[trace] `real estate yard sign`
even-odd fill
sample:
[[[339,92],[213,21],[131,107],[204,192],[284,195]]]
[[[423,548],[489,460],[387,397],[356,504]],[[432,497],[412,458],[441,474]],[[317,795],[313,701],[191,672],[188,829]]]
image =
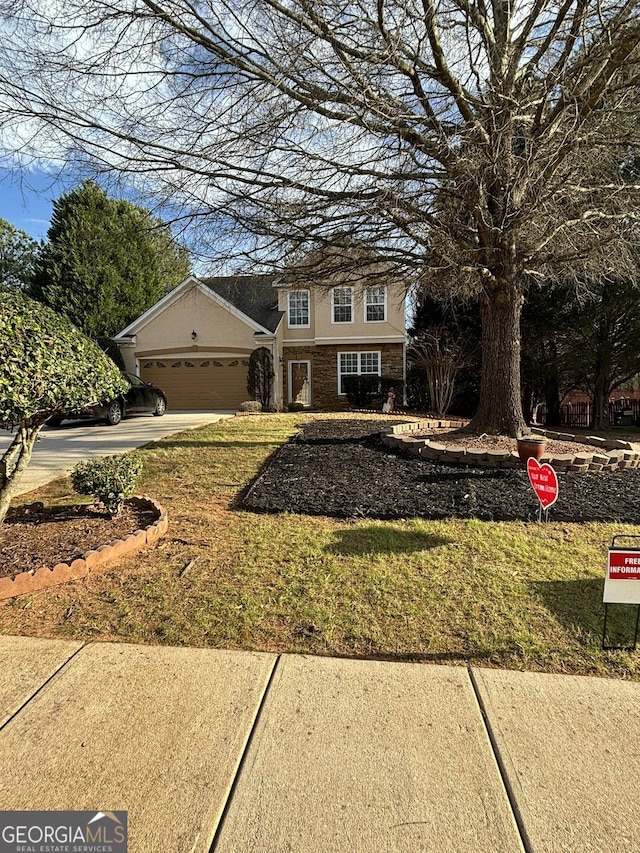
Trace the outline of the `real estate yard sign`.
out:
[[[635,650],[637,645],[638,630],[640,619],[640,536],[621,535],[613,538],[608,554],[607,568],[604,587],[603,600],[605,607],[602,641],[602,649],[616,649]],[[636,613],[633,644],[625,646],[617,645],[606,645],[608,610],[610,604],[636,605]],[[616,544],[616,540],[620,539],[633,540],[637,546],[621,547]]]
[[[626,548],[615,547],[613,543],[608,550],[608,560],[603,599],[603,603],[634,604],[640,604],[640,547]]]

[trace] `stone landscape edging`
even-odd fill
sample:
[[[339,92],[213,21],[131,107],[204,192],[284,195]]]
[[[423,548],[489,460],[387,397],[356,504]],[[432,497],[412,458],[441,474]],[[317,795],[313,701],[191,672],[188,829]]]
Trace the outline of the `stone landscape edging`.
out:
[[[35,571],[23,572],[12,578],[0,578],[0,601],[35,592],[70,581],[86,577],[90,569],[125,556],[154,543],[166,534],[168,527],[168,517],[165,509],[151,498],[144,496],[135,496],[129,499],[128,503],[148,508],[152,507],[157,514],[156,520],[150,525],[95,549],[91,549],[70,563],[58,563],[51,569],[44,566]],[[39,502],[30,506],[40,506]]]
[[[461,429],[467,422],[461,420],[430,419],[410,422],[389,427],[381,433],[382,442],[390,447],[403,450],[429,460],[473,467],[512,468],[522,467],[522,463],[516,450],[512,451],[475,448],[468,448],[458,444],[449,445],[423,437],[413,437],[407,433],[436,428]],[[540,460],[541,464],[546,462],[560,472],[612,471],[620,469],[640,467],[640,445],[617,439],[606,439],[596,436],[581,436],[533,427],[530,434],[547,437],[552,440],[572,442],[594,446],[594,452],[558,454],[545,453]]]

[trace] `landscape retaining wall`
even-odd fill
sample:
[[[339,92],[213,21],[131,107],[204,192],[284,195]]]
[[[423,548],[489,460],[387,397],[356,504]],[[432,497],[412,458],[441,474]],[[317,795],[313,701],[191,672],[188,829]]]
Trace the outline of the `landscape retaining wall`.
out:
[[[121,558],[154,543],[167,533],[168,521],[166,510],[159,504],[147,497],[131,497],[127,503],[153,508],[158,516],[151,525],[85,553],[79,558],[67,563],[58,563],[53,568],[43,567],[34,572],[23,572],[12,578],[0,578],[0,601],[20,595],[32,593],[50,587],[88,576],[89,569]]]
[[[380,437],[387,446],[406,451],[432,461],[476,467],[517,468],[523,465],[516,449],[511,451],[465,447],[459,444],[446,444],[446,435],[435,439],[414,436],[410,434],[435,428],[460,429],[466,425],[466,421],[430,419],[397,425],[384,430]],[[594,447],[593,452],[545,453],[539,463],[549,463],[557,472],[611,471],[620,469],[640,467],[640,446],[631,442],[615,439],[606,439],[596,436],[580,436],[532,427],[531,434],[546,437],[551,440],[590,445]]]

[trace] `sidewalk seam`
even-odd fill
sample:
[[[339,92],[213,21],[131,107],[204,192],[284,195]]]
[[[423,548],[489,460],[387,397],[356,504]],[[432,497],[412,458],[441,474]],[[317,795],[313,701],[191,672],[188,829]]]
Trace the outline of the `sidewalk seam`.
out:
[[[217,826],[209,849],[209,853],[215,853],[216,848],[235,794],[236,789],[243,771],[254,736],[262,716],[263,710],[270,692],[271,686],[273,681],[281,660],[281,655],[278,655],[272,669],[259,705],[244,748],[233,780]]]
[[[526,829],[523,818],[504,763],[491,724],[490,719],[473,671],[471,667],[467,668],[472,687],[476,697],[482,718],[502,781],[521,839],[525,853],[534,853],[534,848]]]
[[[43,691],[52,680],[62,672],[81,651],[88,646],[84,643],[65,661],[41,684],[39,688],[26,699],[22,704],[4,723],[0,725],[0,732],[28,706],[33,700],[37,696]]]

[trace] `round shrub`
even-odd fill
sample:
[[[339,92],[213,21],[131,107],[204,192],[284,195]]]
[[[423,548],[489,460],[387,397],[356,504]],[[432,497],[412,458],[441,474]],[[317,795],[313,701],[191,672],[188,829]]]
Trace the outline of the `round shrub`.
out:
[[[20,293],[0,290],[0,426],[10,427],[25,422],[44,423],[48,417],[57,413],[79,410],[92,403],[103,402],[116,396],[127,387],[113,361],[93,342],[86,337],[64,317]]]
[[[134,454],[125,455],[116,455],[80,462],[71,471],[71,478],[74,490],[80,494],[92,496],[97,502],[101,502],[112,516],[119,513],[125,499],[133,495],[137,481],[143,466],[142,459]]]

